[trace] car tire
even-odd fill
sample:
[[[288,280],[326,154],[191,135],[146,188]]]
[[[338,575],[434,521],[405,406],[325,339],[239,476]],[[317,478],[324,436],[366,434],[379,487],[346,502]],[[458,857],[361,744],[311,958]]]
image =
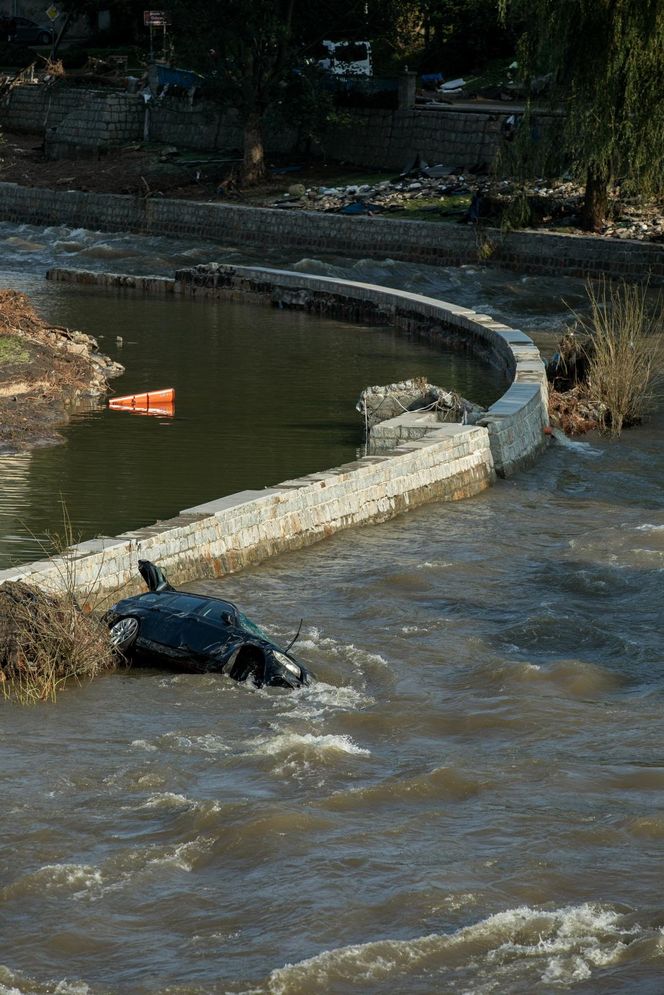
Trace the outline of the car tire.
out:
[[[139,630],[139,622],[134,618],[129,616],[117,620],[110,628],[109,632],[111,644],[114,650],[120,653],[125,653],[129,650],[136,640]]]

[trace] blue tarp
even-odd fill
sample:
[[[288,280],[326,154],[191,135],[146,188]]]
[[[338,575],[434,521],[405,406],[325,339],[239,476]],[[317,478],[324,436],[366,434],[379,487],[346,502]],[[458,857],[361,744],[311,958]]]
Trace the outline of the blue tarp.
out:
[[[159,86],[172,85],[178,85],[184,89],[188,90],[201,85],[204,81],[204,77],[193,71],[175,68],[164,65],[157,65],[158,80]]]

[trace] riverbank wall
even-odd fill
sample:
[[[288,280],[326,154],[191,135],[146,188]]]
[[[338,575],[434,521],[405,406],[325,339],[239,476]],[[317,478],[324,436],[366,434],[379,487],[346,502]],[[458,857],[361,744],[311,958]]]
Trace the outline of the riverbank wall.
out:
[[[238,205],[24,187],[14,183],[0,183],[0,221],[38,225],[61,225],[113,232],[123,231],[252,246],[277,245],[309,255],[334,254],[357,258],[388,258],[429,265],[450,266],[474,264],[540,274],[595,277],[603,275],[636,280],[651,279],[654,284],[664,280],[664,245],[635,241],[526,231],[508,232],[449,223],[400,220],[372,217],[351,217],[319,212],[244,207]]]
[[[407,332],[472,350],[483,361],[491,362],[503,372],[508,389],[476,426],[433,422],[411,431],[405,415],[400,443],[392,450],[260,490],[239,492],[186,509],[174,518],[112,537],[100,537],[71,547],[62,556],[0,572],[0,581],[24,579],[48,590],[60,590],[69,577],[83,596],[93,590],[95,600],[141,589],[136,563],[140,557],[158,561],[177,584],[204,576],[221,576],[286,551],[306,546],[348,528],[382,521],[431,501],[460,499],[477,495],[492,484],[497,473],[507,476],[534,459],[544,446],[547,420],[545,370],[536,348],[528,336],[473,311],[416,294],[353,282],[276,270],[213,265],[178,271],[173,280],[57,269],[49,272],[49,279],[119,288],[125,291],[251,301],[271,306],[295,308],[377,324],[393,323]]]

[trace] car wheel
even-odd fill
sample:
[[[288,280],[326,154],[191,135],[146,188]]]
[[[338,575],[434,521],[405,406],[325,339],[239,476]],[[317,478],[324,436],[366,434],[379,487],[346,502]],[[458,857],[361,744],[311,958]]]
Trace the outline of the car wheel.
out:
[[[37,43],[43,46],[51,44],[51,37],[48,33],[44,32],[38,35]]]
[[[134,617],[126,617],[120,619],[113,624],[110,629],[110,640],[113,648],[117,651],[123,653],[127,651],[133,644],[137,637],[139,629],[139,623]]]

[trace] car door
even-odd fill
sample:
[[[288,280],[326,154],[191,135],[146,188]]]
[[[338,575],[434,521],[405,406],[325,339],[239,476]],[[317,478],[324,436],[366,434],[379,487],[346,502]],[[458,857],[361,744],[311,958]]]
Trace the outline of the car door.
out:
[[[169,666],[178,665],[182,660],[186,660],[186,654],[182,652],[183,638],[187,619],[200,604],[200,599],[180,593],[155,595],[151,609],[141,620],[137,645],[142,654],[150,658],[152,662]]]
[[[221,670],[225,656],[224,648],[228,640],[228,634],[222,627],[210,622],[200,615],[190,615],[183,626],[181,636],[182,640],[180,651],[186,659],[182,664],[188,670],[195,672],[207,672]]]

